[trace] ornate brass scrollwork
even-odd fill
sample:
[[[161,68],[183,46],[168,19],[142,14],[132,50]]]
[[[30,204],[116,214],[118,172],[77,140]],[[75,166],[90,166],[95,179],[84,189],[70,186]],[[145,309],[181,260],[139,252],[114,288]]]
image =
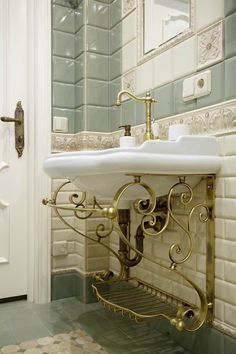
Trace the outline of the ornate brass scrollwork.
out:
[[[58,216],[64,223],[78,234],[102,245],[110,251],[118,260],[120,264],[120,271],[116,279],[108,280],[109,271],[107,270],[102,274],[95,276],[97,282],[92,285],[99,301],[110,309],[138,320],[149,318],[165,317],[179,330],[196,331],[206,322],[211,322],[213,314],[214,290],[214,231],[213,220],[214,176],[202,176],[207,185],[207,200],[201,203],[194,204],[194,192],[192,188],[186,181],[185,176],[180,176],[178,182],[171,187],[165,199],[164,207],[160,207],[154,190],[148,185],[141,181],[141,176],[133,176],[133,181],[120,187],[115,194],[110,206],[102,207],[94,198],[92,207],[86,208],[86,194],[73,194],[69,201],[73,206],[61,206],[57,204],[57,196],[61,189],[67,182],[60,186],[54,194],[52,200],[44,200],[44,203],[54,208]],[[193,289],[199,297],[198,305],[192,304],[142,281],[127,277],[127,268],[137,265],[143,259],[149,261],[174,275],[179,277]],[[198,222],[208,224],[207,245],[207,267],[206,296],[203,290],[181,271],[178,266],[183,265],[192,255],[194,244],[194,237],[192,227],[194,215],[198,215]],[[119,222],[119,205],[122,198],[128,190],[137,186],[142,187],[148,196],[146,200],[139,199],[133,202],[133,210],[140,216],[141,221],[136,234],[139,238],[133,243],[125,233],[125,225]],[[171,221],[187,241],[183,246],[178,240],[169,246],[170,266],[164,265],[160,260],[145,252],[143,241],[145,235],[154,238],[163,235]],[[80,219],[87,219],[96,213],[109,220],[110,225],[107,229],[101,222],[97,227],[94,238],[84,234],[68,223],[60,214],[60,210],[72,210],[75,216]],[[103,240],[112,235],[113,230],[124,244],[123,251],[116,252]],[[179,205],[185,209],[185,217],[181,218],[175,213],[174,201],[178,201]],[[128,299],[131,293],[129,289],[120,289],[120,284],[133,285],[132,289],[133,299]],[[110,292],[100,289],[100,284],[106,282],[108,288],[116,288]],[[134,254],[131,259],[126,253],[133,250]],[[81,217],[80,212],[86,215]],[[149,309],[147,303],[151,304]]]

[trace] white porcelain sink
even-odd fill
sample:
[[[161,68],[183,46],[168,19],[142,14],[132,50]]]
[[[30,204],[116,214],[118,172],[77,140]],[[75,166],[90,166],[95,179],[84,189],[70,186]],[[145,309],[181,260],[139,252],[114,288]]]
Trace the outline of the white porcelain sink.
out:
[[[165,195],[171,186],[178,181],[178,176],[201,174],[215,174],[219,170],[221,161],[218,143],[215,137],[207,136],[182,136],[176,141],[168,141],[152,140],[144,142],[141,146],[132,148],[118,148],[96,151],[84,151],[52,154],[45,160],[44,167],[45,172],[52,178],[66,178],[70,180],[82,191],[87,191],[94,195],[104,198],[109,198],[113,197],[118,188],[134,179],[127,174],[140,175],[144,175],[141,180],[147,183],[156,191],[157,195]],[[139,191],[135,189],[129,190],[124,199],[131,200],[141,197],[145,198],[146,195],[143,189],[140,195],[141,187],[137,187]],[[192,185],[198,182],[199,176],[191,176],[187,181]],[[155,174],[160,176],[151,176],[147,174]]]

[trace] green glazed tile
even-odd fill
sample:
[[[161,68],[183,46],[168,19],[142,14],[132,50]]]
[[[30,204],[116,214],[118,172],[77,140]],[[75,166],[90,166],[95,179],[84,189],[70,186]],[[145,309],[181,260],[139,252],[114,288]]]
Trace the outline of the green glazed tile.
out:
[[[68,0],[53,0],[53,4],[56,4],[65,6],[69,8],[71,8],[72,7]]]
[[[174,114],[182,113],[196,109],[196,99],[191,101],[185,102],[184,102],[182,97],[183,87],[183,79],[179,79],[179,80],[174,81],[173,86],[173,90],[174,108]]]
[[[85,26],[84,26],[80,28],[80,29],[76,34],[74,38],[75,50],[75,55],[76,59],[79,55],[85,51],[85,45],[84,41],[85,31]]]
[[[117,95],[121,89],[121,79],[120,77],[112,81],[110,81],[109,86],[109,104],[110,106],[114,106],[116,102],[116,99]]]
[[[233,15],[228,16],[225,20],[225,57],[228,58],[236,55],[236,39],[235,35],[236,29],[236,13],[231,14]]]
[[[68,118],[68,133],[75,133],[75,113],[74,109],[55,108],[54,108],[53,109],[53,116],[66,117]]]
[[[87,82],[87,94],[86,92],[87,98],[87,104],[89,105],[102,106],[108,106],[108,82],[95,80],[88,79]]]
[[[108,55],[109,53],[109,34],[108,30],[106,30],[99,28],[88,26],[87,27],[87,50],[91,52],[94,52]]]
[[[211,72],[211,90],[212,90],[210,94],[206,96],[198,98],[197,101],[197,108],[199,108],[215,104],[224,100],[225,93],[224,84],[224,63],[220,63],[220,64],[215,65],[210,68]]]
[[[56,274],[52,275],[51,284],[52,287],[51,292],[51,296],[52,300],[55,300],[73,296],[75,295],[75,274],[73,273],[66,273],[64,274]]]
[[[77,82],[84,78],[85,78],[85,54],[82,54],[76,59],[75,64],[75,82]]]
[[[75,106],[75,90],[74,85],[65,84],[57,83],[53,83],[53,105],[54,107],[67,108],[74,108]]]
[[[121,118],[122,124],[123,125],[129,124],[132,126],[136,125],[136,102],[132,100],[127,100],[129,101],[124,101],[121,106],[122,116],[122,120]]]
[[[236,339],[226,335],[224,337],[224,354],[235,354],[236,350]]]
[[[96,27],[100,27],[106,29],[108,29],[109,21],[109,6],[98,1],[90,0],[87,4],[87,16],[86,20],[88,25],[91,25]]]
[[[65,83],[69,83],[73,84],[75,81],[75,65],[74,60],[57,57],[54,56],[53,59],[53,80]]]
[[[113,80],[121,75],[122,60],[122,56],[121,49],[111,56],[110,57],[109,67],[110,69],[110,80]]]
[[[118,23],[110,32],[109,40],[110,42],[110,54],[114,53],[115,52],[122,47],[122,27],[121,23]]]
[[[140,102],[135,102],[136,106],[136,122],[137,126],[139,124],[145,123],[146,119],[146,113],[145,104],[144,104]]]
[[[236,97],[236,87],[235,83],[236,71],[236,57],[235,57],[225,60],[225,98],[227,99],[231,99]]]
[[[73,9],[56,5],[53,5],[53,29],[71,33],[75,34],[75,14]]]
[[[75,54],[74,35],[67,33],[53,31],[53,54],[56,55],[64,57],[74,58]]]
[[[110,130],[111,132],[119,130],[119,126],[121,126],[121,111],[120,107],[114,106],[110,108],[109,107],[109,112]]]
[[[109,70],[108,72],[109,66],[109,60],[108,56],[101,55],[96,53],[87,53],[86,57],[87,69],[87,78],[102,80],[107,81],[109,78]]]
[[[225,16],[227,16],[234,12],[236,12],[236,1],[234,0],[225,0],[224,3]]]
[[[108,116],[108,108],[104,107],[87,106],[87,130],[89,131],[106,132],[110,131]]]
[[[86,126],[85,125],[85,106],[80,106],[82,107],[77,108],[75,112],[75,133],[82,132],[80,131],[85,131]],[[77,290],[76,295],[79,299],[80,294]]]
[[[84,105],[85,103],[85,80],[82,80],[78,82],[75,87],[75,107],[77,108]]]
[[[75,32],[76,32],[85,24],[84,21],[84,13],[85,3],[84,1],[80,1],[78,8],[75,11]]]
[[[114,27],[121,19],[121,1],[119,0],[115,0],[110,6],[110,28]]]
[[[173,115],[174,111],[173,104],[173,87],[172,83],[163,86],[154,90],[153,92],[153,96],[157,101],[157,102],[153,104],[153,113],[155,120],[156,118],[160,118],[167,117]]]

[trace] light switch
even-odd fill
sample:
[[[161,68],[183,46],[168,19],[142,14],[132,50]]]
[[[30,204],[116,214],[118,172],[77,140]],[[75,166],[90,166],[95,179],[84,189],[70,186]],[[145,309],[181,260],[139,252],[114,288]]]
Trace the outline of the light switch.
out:
[[[194,77],[194,94],[195,98],[196,98],[208,95],[211,93],[211,71],[209,70],[206,71],[199,74]]]
[[[66,117],[62,117],[54,116],[53,119],[53,130],[54,132],[67,133],[68,131],[68,118]]]
[[[194,77],[190,77],[190,78],[184,80],[183,83],[183,99],[184,101],[188,101],[194,99]]]

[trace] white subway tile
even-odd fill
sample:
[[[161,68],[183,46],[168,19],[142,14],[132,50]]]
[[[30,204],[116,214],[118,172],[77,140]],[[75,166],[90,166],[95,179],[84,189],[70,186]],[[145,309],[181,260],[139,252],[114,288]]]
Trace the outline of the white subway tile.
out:
[[[67,268],[75,266],[84,269],[83,262],[83,258],[76,254],[70,254],[66,256],[54,257],[53,256],[52,263],[52,269],[63,268]]]
[[[225,236],[225,226],[224,219],[219,218],[215,218],[215,236],[219,238],[222,238],[222,240]]]
[[[236,219],[236,199],[216,198],[215,203],[215,215],[217,218]]]
[[[235,328],[236,326],[236,307],[229,304],[225,303],[225,314],[224,321],[228,324],[229,324]]]
[[[52,242],[59,241],[67,240],[68,241],[72,241],[76,239],[76,234],[73,230],[69,229],[64,229],[66,230],[53,230],[52,233]]]
[[[86,245],[84,244],[78,243],[80,242],[75,242],[75,252],[80,256],[84,258],[84,262],[85,262],[86,252]]]
[[[52,220],[52,230],[61,229],[67,229],[68,227],[57,217],[53,217]],[[65,220],[72,225],[73,225],[74,219],[74,217],[72,216],[70,217],[66,217]]]
[[[123,46],[125,45],[132,40],[136,38],[136,11],[134,11],[126,17],[124,19],[122,23],[122,42]]]
[[[196,29],[197,31],[213,23],[222,18],[223,18],[224,14],[224,1],[222,0],[197,0],[196,3]]]
[[[70,241],[66,243],[68,244],[67,245],[68,253],[76,253],[75,246],[75,241]]]
[[[225,270],[225,263],[228,263],[219,259],[215,259],[215,277],[220,279],[224,280],[225,276],[224,278]]]
[[[215,284],[215,293],[217,298],[233,305],[236,305],[236,295],[235,297],[236,291],[236,285],[234,285],[218,279],[216,279]]]
[[[224,321],[224,302],[220,300],[216,299],[215,300],[215,318],[220,321]]]
[[[216,255],[216,258],[220,258],[220,259],[229,261],[234,262],[236,262],[236,242],[228,241],[226,240],[216,239],[216,247],[215,251]]]
[[[170,49],[160,54],[153,60],[154,71],[155,72],[151,74],[154,75],[153,88],[160,86],[173,80],[173,58],[172,49]]]
[[[227,220],[227,219],[224,221],[225,225],[225,238],[228,240],[236,241],[236,220]]]
[[[220,170],[218,176],[223,177],[232,177],[236,176],[236,156],[227,156],[223,158],[222,157],[222,162]]]
[[[130,42],[122,48],[122,72],[124,73],[133,68],[136,67],[137,63],[136,46],[136,40],[133,40]]]
[[[86,271],[90,272],[94,271],[105,270],[103,269],[108,269],[109,262],[108,257],[98,257],[96,258],[92,258],[86,259]]]
[[[146,91],[150,91],[153,88],[154,84],[154,77],[153,60],[150,60],[139,66],[137,66],[136,71],[136,94],[142,94],[146,92]]]
[[[226,198],[236,198],[236,178],[226,178],[225,181],[225,194]]]
[[[225,183],[225,179],[223,178],[217,178],[216,181],[216,189],[215,194],[216,192],[216,197],[224,197],[225,190],[224,185],[225,187],[224,181]]]
[[[232,283],[236,284],[236,263],[229,262],[225,262],[225,280],[231,283]]]
[[[174,80],[195,72],[196,68],[196,38],[195,36],[191,37],[191,38],[180,43],[173,48],[173,78]]]
[[[105,257],[108,257],[109,251],[103,245],[97,244],[91,244],[87,245],[87,258]]]
[[[197,271],[203,273],[207,272],[206,271],[206,256],[204,255],[197,255]]]

